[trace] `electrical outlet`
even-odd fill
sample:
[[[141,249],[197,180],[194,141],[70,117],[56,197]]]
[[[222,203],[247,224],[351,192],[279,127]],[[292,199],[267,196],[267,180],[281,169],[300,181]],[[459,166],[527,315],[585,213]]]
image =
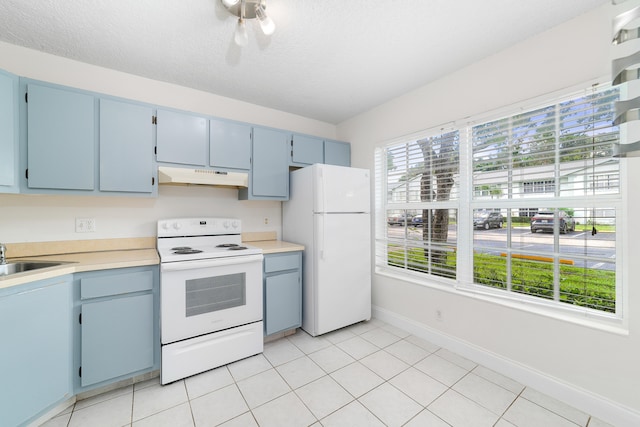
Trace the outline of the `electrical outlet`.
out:
[[[439,309],[437,309],[435,315],[436,313],[436,320],[438,321],[442,321],[443,319],[442,311]]]
[[[95,218],[75,218],[75,232],[77,233],[96,232],[96,223]]]
[[[269,224],[269,219],[270,218],[266,217],[264,219],[264,224],[267,225]]]

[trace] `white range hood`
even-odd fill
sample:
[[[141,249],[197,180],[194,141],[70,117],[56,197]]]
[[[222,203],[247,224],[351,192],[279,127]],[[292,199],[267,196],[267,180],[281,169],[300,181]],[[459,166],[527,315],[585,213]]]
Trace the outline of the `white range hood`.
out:
[[[226,172],[202,169],[167,167],[161,166],[158,169],[159,184],[190,185],[188,184],[201,185],[205,185],[227,187],[244,188],[248,188],[248,173],[234,172]]]

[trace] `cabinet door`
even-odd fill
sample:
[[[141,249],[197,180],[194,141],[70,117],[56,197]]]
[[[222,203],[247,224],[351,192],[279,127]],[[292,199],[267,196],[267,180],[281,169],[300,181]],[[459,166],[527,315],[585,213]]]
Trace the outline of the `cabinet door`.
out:
[[[275,130],[259,128],[254,128],[253,146],[252,151],[253,155],[251,175],[251,195],[257,198],[284,200],[288,199],[289,185],[287,148],[288,150],[288,133]]]
[[[209,141],[208,134],[208,122],[206,118],[188,114],[163,110],[157,110],[157,161],[164,162],[202,166],[206,166],[207,156],[207,146]]]
[[[295,328],[301,326],[301,290],[300,275],[299,271],[296,271],[272,276],[265,278],[265,290],[264,294],[265,302],[265,335],[269,335],[275,333]]]
[[[95,175],[95,136],[94,97],[90,95],[33,84],[28,84],[27,120],[27,142],[28,188],[37,188],[82,190],[93,190]]]
[[[316,163],[324,163],[324,143],[322,139],[308,136],[294,134],[292,138],[291,149],[291,161],[295,164],[310,165]]]
[[[210,119],[210,155],[209,164],[214,167],[229,169],[249,170],[251,166],[251,126],[246,124],[229,122],[215,119]]]
[[[8,74],[0,72],[0,192],[17,192],[18,131],[18,101],[18,77]]]
[[[105,301],[82,304],[81,346],[81,365],[82,369],[81,386],[85,386],[121,376],[130,373],[152,367],[154,363],[154,357],[153,294],[119,298]]]
[[[351,166],[351,154],[350,149],[351,147],[349,143],[334,141],[324,140],[324,163],[329,164],[341,166]]]
[[[140,193],[152,193],[154,188],[153,155],[153,126],[152,122],[153,110],[149,107],[110,100],[100,99],[100,182],[99,187],[101,191],[135,192]]]
[[[60,282],[38,288],[31,287],[26,291],[0,298],[0,340],[2,347],[0,354],[0,425],[12,426],[21,425],[66,399],[71,397],[72,336],[71,329],[71,282]]]

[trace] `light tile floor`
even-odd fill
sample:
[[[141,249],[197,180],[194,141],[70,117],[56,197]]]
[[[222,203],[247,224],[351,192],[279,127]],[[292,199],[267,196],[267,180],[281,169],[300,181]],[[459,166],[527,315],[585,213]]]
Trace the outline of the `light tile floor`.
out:
[[[196,427],[213,426],[236,427],[295,427],[299,426],[328,427],[422,426],[571,427],[604,427],[608,424],[475,363],[376,319],[313,338],[300,329],[296,334],[265,344],[264,353],[161,387],[158,378],[82,400],[47,422],[45,427],[165,427]]]

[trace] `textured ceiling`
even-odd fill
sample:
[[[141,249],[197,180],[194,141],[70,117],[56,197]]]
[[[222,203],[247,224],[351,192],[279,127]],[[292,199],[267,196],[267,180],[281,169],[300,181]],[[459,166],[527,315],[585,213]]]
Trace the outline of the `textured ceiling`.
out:
[[[611,0],[267,0],[267,11],[276,24],[276,32],[269,38],[262,34],[256,22],[248,21],[249,45],[241,49],[233,43],[233,34],[237,19],[230,15],[218,0],[1,0],[0,5],[0,40],[60,56],[157,80],[173,83],[336,124],[581,14]]]

